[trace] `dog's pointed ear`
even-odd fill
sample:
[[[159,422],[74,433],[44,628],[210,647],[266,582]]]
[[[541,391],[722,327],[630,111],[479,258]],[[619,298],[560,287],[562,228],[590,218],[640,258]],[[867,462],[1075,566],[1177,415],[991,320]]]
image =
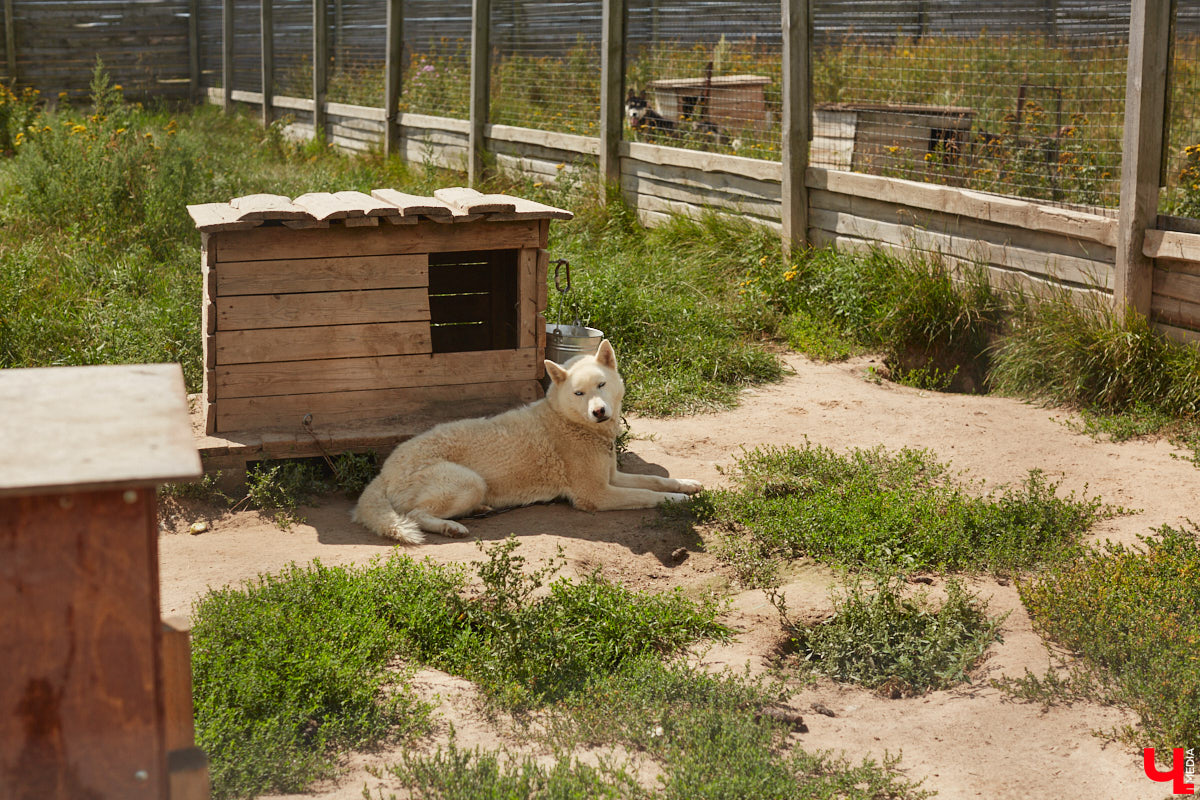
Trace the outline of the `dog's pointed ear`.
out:
[[[613,370],[617,370],[617,363],[615,353],[609,341],[605,338],[600,345],[596,355],[596,359],[599,364]]]
[[[545,360],[545,364],[546,372],[549,376],[554,384],[558,384],[566,380],[568,374],[566,370],[562,368],[559,364],[550,360]]]

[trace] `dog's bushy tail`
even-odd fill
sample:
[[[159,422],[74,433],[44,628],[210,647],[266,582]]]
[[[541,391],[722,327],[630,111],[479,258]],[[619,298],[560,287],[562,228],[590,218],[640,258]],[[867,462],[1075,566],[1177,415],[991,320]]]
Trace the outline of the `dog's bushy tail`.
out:
[[[392,539],[405,544],[421,544],[424,540],[424,535],[417,523],[410,518],[397,512],[387,497],[383,482],[377,477],[363,491],[351,515],[352,519],[382,537]]]

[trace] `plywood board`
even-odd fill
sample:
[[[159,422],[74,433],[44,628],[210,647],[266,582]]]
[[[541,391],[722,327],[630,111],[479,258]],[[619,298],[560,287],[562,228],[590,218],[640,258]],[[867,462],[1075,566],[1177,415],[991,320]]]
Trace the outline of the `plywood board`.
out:
[[[199,462],[192,442],[182,372],[178,364],[36,368],[0,370],[0,439],[4,444],[4,456],[0,460],[0,496],[65,490],[78,491],[119,486],[146,486],[170,481],[189,480],[199,475]]]
[[[423,288],[335,292],[314,292],[299,294],[217,297],[216,306],[219,331],[388,322],[425,321],[429,319],[428,294]]]
[[[423,254],[380,256],[353,256],[241,262],[225,262],[216,270],[217,292],[220,296],[312,292],[419,287],[428,284],[427,256]]]
[[[455,353],[319,360],[269,364],[234,365],[218,368],[216,376],[221,403],[230,398],[265,397],[284,395],[397,388],[437,385],[459,385],[482,382],[520,380],[533,377],[536,371],[536,350],[530,349]]]
[[[425,322],[399,322],[394,323],[359,324],[235,331],[218,331],[213,338],[214,365],[292,361],[334,358],[431,353],[429,324]]]
[[[226,203],[206,203],[186,206],[188,211],[198,229],[206,232],[214,232],[236,230],[244,230],[256,227],[262,224],[259,219],[243,219],[241,212]]]

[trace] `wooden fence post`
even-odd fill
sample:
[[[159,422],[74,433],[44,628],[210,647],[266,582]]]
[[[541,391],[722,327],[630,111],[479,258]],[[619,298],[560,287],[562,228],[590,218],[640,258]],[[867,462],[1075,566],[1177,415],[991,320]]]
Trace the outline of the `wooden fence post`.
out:
[[[808,0],[782,0],[783,66],[782,91],[782,235],[785,252],[790,252],[793,247],[804,247],[807,242],[808,220],[808,200],[806,178],[812,129],[810,47],[811,24]]]
[[[9,80],[14,83],[18,80],[18,73],[16,51],[15,22],[13,0],[4,0],[3,8],[4,14],[5,40],[8,75]]]
[[[602,181],[606,186],[619,192],[621,179],[619,146],[623,136],[624,114],[623,107],[626,17],[626,0],[604,0],[602,18],[600,113],[599,173]]]
[[[488,120],[490,99],[490,28],[491,0],[472,0],[471,70],[470,79],[469,120],[469,159],[468,180],[469,186],[476,186],[483,178],[485,141],[484,130]]]
[[[274,31],[273,18],[273,0],[260,0],[261,71],[262,97],[262,123],[265,129],[272,123],[274,57],[273,46]]]
[[[199,0],[190,0],[189,5],[188,34],[189,86],[189,100],[195,104],[200,101],[200,51],[199,28]]]
[[[233,90],[234,55],[234,5],[233,0],[222,0],[223,18],[222,58],[223,110],[225,114],[231,114],[233,110],[232,94]]]
[[[404,0],[387,0],[386,21],[385,90],[384,94],[385,126],[384,136],[385,154],[390,156],[399,154],[400,132],[398,118],[398,107],[402,93]]]
[[[327,16],[327,0],[313,0],[313,95],[314,105],[313,114],[314,138],[319,141],[326,135],[326,102],[328,55]]]
[[[1170,49],[1171,0],[1132,0],[1120,196],[1113,300],[1115,313],[1122,319],[1130,310],[1147,317],[1150,313],[1154,261],[1142,254],[1146,230],[1155,228],[1164,150],[1168,60]]]

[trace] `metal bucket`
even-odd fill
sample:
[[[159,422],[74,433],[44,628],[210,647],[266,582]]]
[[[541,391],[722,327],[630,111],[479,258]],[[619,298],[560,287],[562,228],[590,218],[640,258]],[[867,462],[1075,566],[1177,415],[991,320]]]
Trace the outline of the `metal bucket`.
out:
[[[580,325],[566,325],[554,323],[546,323],[546,359],[562,364],[577,355],[595,355],[603,338],[603,331]]]

